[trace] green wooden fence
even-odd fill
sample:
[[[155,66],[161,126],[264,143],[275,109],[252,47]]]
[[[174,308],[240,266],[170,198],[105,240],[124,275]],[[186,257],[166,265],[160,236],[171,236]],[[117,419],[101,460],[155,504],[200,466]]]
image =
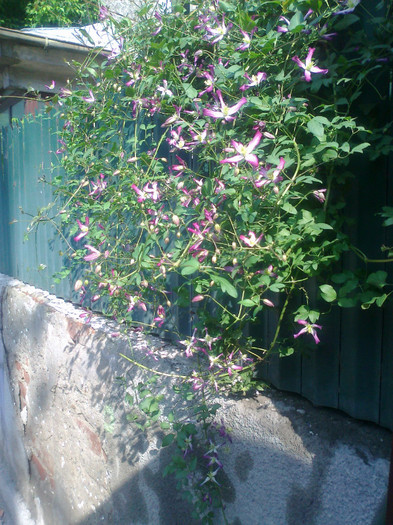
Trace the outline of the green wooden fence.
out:
[[[261,369],[261,376],[277,387],[303,395],[315,404],[340,409],[357,418],[372,421],[393,430],[393,304],[381,309],[333,309],[324,324],[321,344],[309,351],[284,358],[274,356]],[[40,180],[50,181],[56,173],[51,164],[56,162],[57,138],[55,134],[59,125],[55,118],[21,121],[21,117],[32,110],[32,103],[19,102],[2,115],[0,150],[1,160],[0,185],[0,247],[0,271],[68,299],[72,298],[70,284],[65,281],[55,286],[51,275],[62,267],[61,245],[50,227],[43,225],[25,241],[26,229],[39,208],[51,201],[51,187]],[[393,205],[392,198],[393,176],[388,161],[366,165],[362,159],[355,168],[357,175],[349,196],[346,212],[355,219],[350,227],[353,240],[370,257],[379,258],[381,244],[393,245],[391,229],[381,229],[381,219],[376,215],[384,205]],[[274,313],[270,312],[261,321],[256,333],[265,341],[271,340],[275,325]],[[178,322],[184,332],[189,327],[189,313],[183,310],[178,314]],[[343,262],[343,269],[353,268],[358,264],[353,255],[348,255]],[[317,294],[311,287],[309,291],[310,297]],[[391,278],[393,270],[387,267]]]
[[[30,234],[27,239],[26,233],[32,219],[42,207],[46,206],[52,199],[51,180],[60,171],[56,167],[56,151],[59,147],[57,140],[58,123],[56,119],[33,119],[33,113],[43,110],[37,101],[22,101],[10,107],[2,116],[1,122],[0,159],[0,244],[1,248],[0,263],[0,272],[7,274],[63,297],[70,298],[70,285],[65,281],[57,285],[53,283],[52,275],[62,267],[61,244],[50,226],[44,224]]]

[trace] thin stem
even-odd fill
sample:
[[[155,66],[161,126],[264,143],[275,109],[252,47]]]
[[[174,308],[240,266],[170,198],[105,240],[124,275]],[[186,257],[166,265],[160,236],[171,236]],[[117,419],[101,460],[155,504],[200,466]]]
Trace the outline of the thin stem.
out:
[[[155,375],[158,375],[167,377],[184,379],[188,379],[188,376],[186,376],[178,374],[171,374],[163,372],[161,372],[146,366],[139,362],[121,353],[119,353],[119,355],[138,367]]]

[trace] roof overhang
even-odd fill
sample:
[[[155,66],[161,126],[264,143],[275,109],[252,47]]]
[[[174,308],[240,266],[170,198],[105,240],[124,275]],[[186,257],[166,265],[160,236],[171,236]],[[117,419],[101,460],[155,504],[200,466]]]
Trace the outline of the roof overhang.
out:
[[[13,96],[19,96],[28,92],[51,93],[55,92],[66,85],[67,81],[75,77],[75,69],[71,66],[74,61],[82,63],[88,54],[96,50],[99,61],[104,59],[112,52],[98,47],[93,48],[89,45],[66,42],[55,39],[28,33],[22,31],[0,28],[0,111],[9,106]],[[57,81],[55,90],[49,91],[47,87],[53,80]]]

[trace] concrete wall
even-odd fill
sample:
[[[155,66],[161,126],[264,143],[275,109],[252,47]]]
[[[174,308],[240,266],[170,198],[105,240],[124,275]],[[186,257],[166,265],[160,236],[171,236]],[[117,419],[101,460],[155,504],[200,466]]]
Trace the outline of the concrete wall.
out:
[[[79,309],[46,293],[3,276],[0,280],[1,311],[0,366],[0,509],[5,507],[5,519],[11,525],[67,525],[110,524],[133,525],[180,525],[191,523],[190,510],[176,493],[174,481],[160,475],[171,453],[170,448],[160,449],[163,432],[156,428],[145,435],[126,420],[125,389],[117,377],[125,377],[131,387],[143,379],[142,371],[117,355],[122,352],[164,372],[184,371],[186,365],[179,350],[159,339],[132,332],[126,337],[115,337],[118,327],[98,317],[86,325]],[[301,398],[274,391],[267,391],[248,399],[220,399],[222,406],[219,415],[232,430],[233,444],[229,453],[223,456],[225,472],[221,482],[230,524],[242,525],[369,525],[378,513],[386,492],[391,433],[375,426],[353,420],[335,411],[316,408]],[[167,410],[173,403],[171,383],[168,379],[162,386]],[[218,515],[214,523],[221,524],[223,519]]]

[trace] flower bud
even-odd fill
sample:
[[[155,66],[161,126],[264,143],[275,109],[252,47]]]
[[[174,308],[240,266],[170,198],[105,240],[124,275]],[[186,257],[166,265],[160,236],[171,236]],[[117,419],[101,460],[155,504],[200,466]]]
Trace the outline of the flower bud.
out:
[[[273,307],[275,306],[273,302],[268,299],[263,299],[262,301],[266,306]]]
[[[235,250],[237,249],[237,245],[236,242],[232,242],[232,249]]]
[[[82,288],[83,284],[82,280],[80,279],[78,279],[75,283],[74,288],[75,292],[79,291]]]
[[[140,284],[141,284],[141,286],[146,288],[147,286],[148,288],[148,281],[146,280],[142,280]]]
[[[178,231],[176,234],[177,238],[180,238],[181,237],[181,233]]]
[[[164,240],[165,244],[169,244],[170,240],[169,237],[166,237]]]
[[[216,223],[215,222],[214,228],[217,233],[220,233],[221,232],[221,228],[220,224]]]
[[[180,222],[180,218],[176,215],[173,215],[172,218],[172,222],[177,226],[179,226]]]
[[[86,279],[84,282],[84,284],[86,287],[89,283],[90,282]]]
[[[217,263],[217,259],[216,255],[213,255],[212,259],[211,259],[213,264],[216,264]]]
[[[237,258],[233,258],[232,262],[233,266],[235,266],[239,263],[238,262]]]
[[[202,301],[204,298],[204,296],[202,295],[196,295],[196,296],[192,298],[191,302],[193,303]]]
[[[95,273],[98,274],[101,272],[101,268],[102,268],[100,264],[99,264],[97,265],[96,265],[95,269]]]
[[[168,307],[170,307],[172,303],[171,303],[170,299],[169,301],[168,299],[166,303]]]

